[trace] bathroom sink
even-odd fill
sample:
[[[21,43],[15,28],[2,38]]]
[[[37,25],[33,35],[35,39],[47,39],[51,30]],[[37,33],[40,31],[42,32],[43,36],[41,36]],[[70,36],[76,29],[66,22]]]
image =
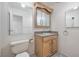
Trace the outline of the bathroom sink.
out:
[[[43,33],[39,34],[36,35],[45,36],[55,35],[55,33]]]

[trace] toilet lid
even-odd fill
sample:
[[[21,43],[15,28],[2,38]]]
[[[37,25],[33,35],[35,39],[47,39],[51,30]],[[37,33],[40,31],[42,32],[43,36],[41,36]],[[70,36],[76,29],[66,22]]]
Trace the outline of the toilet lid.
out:
[[[29,57],[29,54],[26,52],[22,52],[24,53],[17,54],[16,57]]]

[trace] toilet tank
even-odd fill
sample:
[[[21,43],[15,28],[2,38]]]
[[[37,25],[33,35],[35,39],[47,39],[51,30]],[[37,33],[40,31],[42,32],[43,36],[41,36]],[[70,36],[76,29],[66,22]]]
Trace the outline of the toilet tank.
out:
[[[12,53],[17,54],[24,52],[28,49],[29,40],[21,40],[19,41],[11,42],[11,49]]]

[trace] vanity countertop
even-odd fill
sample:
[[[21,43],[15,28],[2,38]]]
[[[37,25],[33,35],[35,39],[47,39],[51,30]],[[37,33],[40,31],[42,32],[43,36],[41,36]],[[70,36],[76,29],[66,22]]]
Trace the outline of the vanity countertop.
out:
[[[53,36],[57,34],[55,33],[40,33],[36,35],[43,36],[51,36],[52,35]]]
[[[58,32],[56,31],[38,31],[34,33],[36,34],[35,35],[44,37],[47,36],[58,36]]]

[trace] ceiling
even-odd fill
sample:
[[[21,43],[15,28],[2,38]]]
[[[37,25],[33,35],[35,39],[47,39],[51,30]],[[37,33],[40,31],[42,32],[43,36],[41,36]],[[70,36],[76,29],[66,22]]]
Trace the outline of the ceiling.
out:
[[[22,7],[20,2],[8,2],[8,4],[10,8],[14,8],[26,11],[32,9],[32,7],[27,5],[26,6],[25,8]],[[27,4],[29,2],[26,2],[22,4]]]
[[[28,9],[32,9],[33,3],[34,2],[8,2],[9,7],[13,8],[17,8],[21,10],[27,11],[27,9],[30,10]],[[55,4],[58,4],[62,2],[41,2],[47,5],[52,8],[53,8],[54,3]],[[24,9],[21,5],[21,3],[25,4],[26,6]]]

